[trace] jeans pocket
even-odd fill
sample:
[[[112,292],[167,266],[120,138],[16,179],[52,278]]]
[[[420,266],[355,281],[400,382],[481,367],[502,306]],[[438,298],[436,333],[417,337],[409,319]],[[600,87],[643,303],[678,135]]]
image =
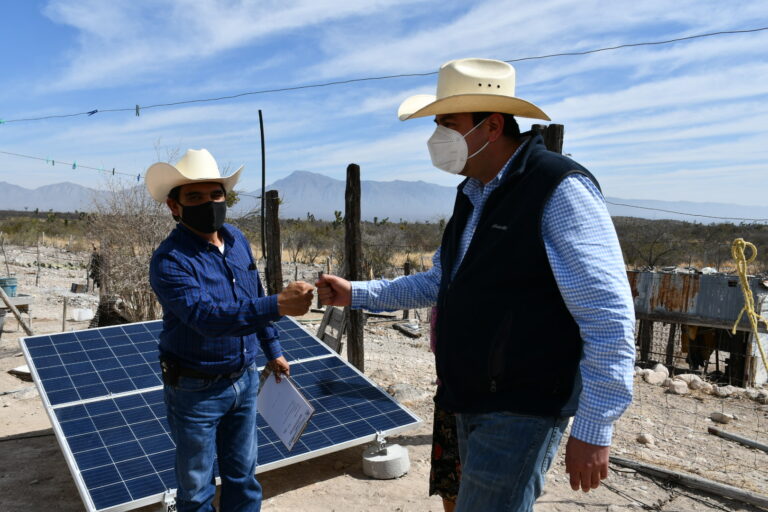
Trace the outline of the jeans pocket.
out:
[[[177,384],[175,387],[176,390],[185,391],[202,391],[207,389],[211,386],[213,381],[210,379],[205,379],[181,376],[180,376]]]
[[[557,453],[564,430],[567,426],[568,422],[568,418],[557,418],[553,426],[549,432],[549,438],[547,442],[546,452],[542,458],[542,463],[540,469],[540,473],[542,476],[546,474],[550,467]]]

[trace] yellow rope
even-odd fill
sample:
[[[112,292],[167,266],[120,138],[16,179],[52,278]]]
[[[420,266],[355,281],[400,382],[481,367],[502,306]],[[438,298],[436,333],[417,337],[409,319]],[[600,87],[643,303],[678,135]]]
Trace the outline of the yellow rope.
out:
[[[754,298],[748,282],[747,273],[747,265],[756,259],[757,253],[757,249],[754,244],[747,242],[741,238],[736,238],[732,245],[732,255],[737,265],[741,287],[744,296],[745,304],[733,326],[732,333],[736,334],[737,327],[744,313],[746,313],[749,319],[753,335],[759,349],[766,371],[768,371],[768,359],[761,342],[758,331],[759,322],[762,321],[768,328],[768,320],[756,313],[754,309]],[[744,252],[747,247],[751,249],[752,255],[748,260]]]

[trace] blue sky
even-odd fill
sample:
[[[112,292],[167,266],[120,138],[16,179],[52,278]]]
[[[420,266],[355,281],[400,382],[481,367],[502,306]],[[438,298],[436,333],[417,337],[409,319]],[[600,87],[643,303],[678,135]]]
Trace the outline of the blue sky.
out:
[[[113,1],[93,0],[7,1],[0,3],[0,118],[5,120],[162,103],[374,76],[436,71],[447,60],[466,57],[509,59],[675,38],[701,33],[768,26],[768,5],[762,0],[727,2],[705,0],[583,1],[425,0],[262,0],[258,1],[154,0]],[[766,205],[765,171],[768,160],[768,31],[575,56],[517,62],[517,95],[537,104],[567,131],[564,150],[595,173],[609,197],[721,202]],[[348,162],[361,164],[363,180],[420,180],[452,186],[461,179],[433,168],[425,145],[434,125],[429,118],[401,122],[395,117],[398,104],[410,94],[434,93],[436,76],[371,81],[146,110],[137,118],[133,112],[99,113],[93,116],[0,124],[0,150],[139,174],[174,149],[208,147],[222,166],[247,165],[239,189],[251,191],[260,188],[259,108],[264,112],[269,183],[300,169],[343,179]],[[66,181],[93,187],[104,187],[107,179],[98,172],[0,155],[0,180],[30,188]],[[519,119],[523,130],[535,121]]]

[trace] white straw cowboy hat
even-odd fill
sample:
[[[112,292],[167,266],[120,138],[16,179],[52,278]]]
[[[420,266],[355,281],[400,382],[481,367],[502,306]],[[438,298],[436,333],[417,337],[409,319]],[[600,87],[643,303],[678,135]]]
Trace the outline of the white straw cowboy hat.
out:
[[[407,98],[398,108],[398,117],[401,121],[421,117],[440,114],[478,112],[495,112],[512,114],[522,117],[551,120],[538,106],[515,96],[515,68],[508,63],[495,60],[470,58],[449,61],[440,68],[436,95],[417,95]]]
[[[151,196],[158,202],[164,202],[172,189],[178,186],[191,183],[210,182],[222,183],[227,194],[231,192],[238,180],[243,167],[242,166],[229,176],[223,177],[213,156],[205,149],[195,150],[190,148],[179,161],[174,165],[163,162],[156,163],[149,167],[146,173],[145,180],[146,186]]]

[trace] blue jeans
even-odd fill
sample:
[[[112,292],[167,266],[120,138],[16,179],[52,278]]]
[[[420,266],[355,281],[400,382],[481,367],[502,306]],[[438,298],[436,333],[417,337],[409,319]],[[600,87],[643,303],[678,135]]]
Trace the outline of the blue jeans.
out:
[[[255,476],[257,456],[256,424],[257,418],[257,393],[259,385],[259,374],[254,364],[235,380],[225,378],[215,381],[184,377],[179,377],[178,386],[165,386],[165,400],[171,435],[176,445],[176,474],[178,485],[176,504],[179,512],[201,511],[210,512],[215,510],[212,504],[215,493],[214,459],[217,454],[221,485],[220,510],[257,512],[261,509],[262,490]]]
[[[456,512],[485,511],[529,512],[542,491],[545,475],[551,465],[569,418],[541,417],[521,415],[503,412],[481,414],[456,414],[459,448],[462,470],[459,492],[456,507]]]

